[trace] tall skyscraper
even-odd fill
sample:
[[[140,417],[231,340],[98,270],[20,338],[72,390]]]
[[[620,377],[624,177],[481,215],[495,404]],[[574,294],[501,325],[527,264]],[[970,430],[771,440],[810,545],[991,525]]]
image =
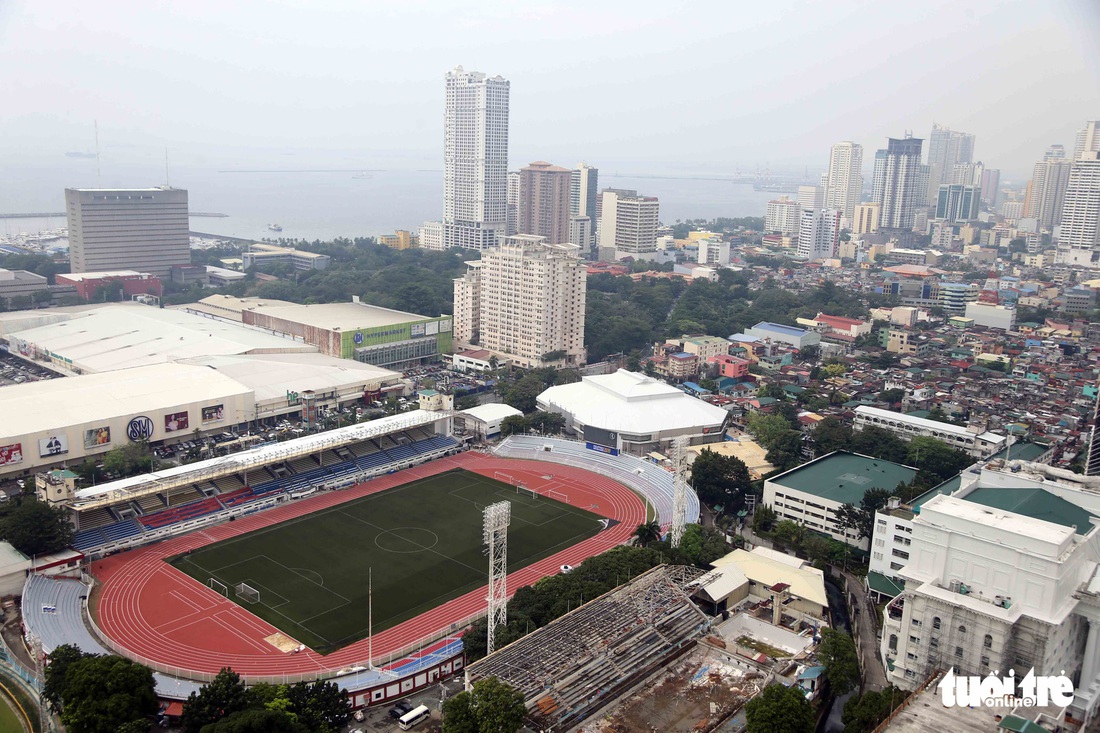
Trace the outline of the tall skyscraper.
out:
[[[570,194],[572,170],[542,161],[538,161],[520,169],[520,195],[518,225],[519,233],[545,237],[548,243],[553,244],[569,242]]]
[[[519,171],[509,171],[507,174],[506,195],[506,226],[507,236],[511,236],[518,233],[521,179]]]
[[[444,142],[444,198],[443,231],[445,247],[458,247],[481,250],[496,246],[507,232],[506,194],[507,187],[509,98],[510,84],[500,76],[488,77],[482,73],[465,71],[459,66],[446,75],[445,131]]]
[[[913,229],[915,209],[921,197],[917,192],[923,178],[921,160],[922,139],[908,137],[900,139],[888,138],[888,148],[876,151],[873,181],[872,201],[880,205],[880,228],[907,232]]]
[[[812,261],[835,257],[839,240],[841,213],[834,209],[819,209],[813,210],[807,209],[802,211],[798,245],[798,255]]]
[[[605,252],[616,259],[656,252],[656,232],[659,221],[659,200],[655,197],[638,196],[637,190],[605,189],[602,194],[601,220],[599,234],[599,244],[602,258]]]
[[[953,183],[954,167],[959,164],[972,163],[975,139],[974,135],[951,130],[938,124],[934,124],[929,138],[927,166],[929,166],[928,199],[934,202],[941,184]],[[969,184],[974,182],[970,180],[956,182]]]
[[[133,270],[168,278],[172,265],[190,265],[190,246],[187,190],[164,187],[141,189],[65,189],[65,196],[70,246],[70,270],[75,273]]]
[[[455,279],[455,338],[461,343],[478,345],[517,366],[534,367],[546,364],[545,355],[560,352],[564,356],[559,360],[573,367],[585,364],[584,329],[586,286],[586,269],[579,257],[577,246],[572,244],[549,244],[543,237],[521,234],[505,238],[500,247],[483,251],[480,262],[472,263],[465,276]]]
[[[581,161],[572,172],[570,196],[570,216],[590,216],[594,221],[597,216],[597,201],[599,197],[598,182],[598,169]]]
[[[1065,194],[1059,229],[1057,258],[1060,263],[1083,266],[1097,266],[1100,262],[1100,152],[1085,151],[1073,162]]]
[[[783,194],[779,199],[769,201],[766,210],[765,225],[766,231],[777,232],[784,235],[798,234],[801,218],[801,208],[798,202],[790,199]]]
[[[1052,145],[1047,151],[1043,159],[1034,166],[1032,179],[1029,184],[1025,204],[1025,217],[1037,219],[1041,227],[1052,229],[1060,224],[1065,194],[1070,175],[1072,161],[1066,158],[1063,145]]]
[[[999,204],[1000,190],[1000,169],[983,169],[980,182],[981,188],[981,196],[986,205],[991,211],[996,210]]]
[[[832,146],[828,171],[825,178],[824,207],[839,210],[844,218],[850,222],[854,217],[855,208],[860,202],[863,182],[862,169],[862,146],[849,141],[845,141]]]
[[[972,185],[944,184],[939,187],[935,213],[935,219],[953,224],[961,224],[977,220],[979,211],[980,189]]]
[[[1087,121],[1085,127],[1077,132],[1075,138],[1075,145],[1073,159],[1076,160],[1084,152],[1100,152],[1100,121],[1096,120]]]

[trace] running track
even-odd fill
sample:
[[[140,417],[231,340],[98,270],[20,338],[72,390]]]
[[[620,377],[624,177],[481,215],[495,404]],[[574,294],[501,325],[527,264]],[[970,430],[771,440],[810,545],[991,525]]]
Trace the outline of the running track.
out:
[[[367,663],[368,641],[364,639],[324,656],[308,649],[298,654],[285,654],[263,640],[279,630],[165,562],[168,557],[458,467],[492,477],[495,471],[508,473],[540,494],[552,490],[568,495],[569,503],[620,522],[589,539],[508,575],[509,591],[558,572],[561,565],[573,565],[627,541],[646,516],[642,498],[620,483],[590,471],[545,462],[499,458],[469,451],[375,479],[346,490],[324,493],[141,548],[93,562],[92,573],[103,583],[95,614],[100,628],[128,656],[169,672],[209,674],[228,666],[245,676],[272,676],[320,673]],[[487,587],[468,593],[374,636],[374,659],[380,659],[486,609]]]

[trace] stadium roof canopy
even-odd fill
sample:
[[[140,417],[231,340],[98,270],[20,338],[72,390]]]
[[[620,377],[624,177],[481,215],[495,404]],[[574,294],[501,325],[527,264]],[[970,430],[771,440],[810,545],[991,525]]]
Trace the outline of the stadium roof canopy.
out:
[[[317,352],[315,347],[256,328],[176,310],[152,308],[146,305],[121,303],[113,306],[73,314],[72,318],[10,334],[9,339],[17,350],[21,341],[48,352],[83,373],[94,373],[174,361],[201,356],[256,353]]]
[[[580,382],[550,387],[537,397],[538,403],[573,416],[574,420],[585,426],[589,425],[630,434],[642,434],[721,425],[727,416],[726,410],[690,396],[676,388],[642,374],[620,369],[614,374],[583,377]]]

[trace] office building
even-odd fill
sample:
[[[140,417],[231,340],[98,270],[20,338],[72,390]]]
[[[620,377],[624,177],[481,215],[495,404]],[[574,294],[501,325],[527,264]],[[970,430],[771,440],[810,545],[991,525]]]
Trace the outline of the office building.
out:
[[[444,249],[443,234],[443,227],[442,222],[436,221],[432,222],[426,222],[419,227],[419,246],[423,249],[438,251]]]
[[[567,243],[569,239],[570,195],[572,171],[564,167],[556,166],[544,161],[538,161],[520,169],[520,195],[518,217],[518,233],[544,237],[551,244]]]
[[[873,202],[859,204],[856,208],[853,223],[853,232],[857,235],[861,235],[874,233],[878,231],[880,225],[881,205]]]
[[[730,242],[722,240],[720,236],[708,238],[702,238],[697,241],[698,251],[698,255],[697,259],[698,263],[703,265],[722,266],[728,265],[730,261]]]
[[[1100,152],[1100,121],[1096,120],[1086,122],[1085,128],[1083,128],[1077,132],[1075,138],[1075,145],[1073,157],[1074,160],[1078,159],[1083,152]]]
[[[444,151],[444,193],[443,238],[445,248],[457,247],[480,250],[495,246],[506,235],[507,221],[506,197],[507,185],[509,101],[510,83],[500,76],[489,77],[482,73],[465,71],[459,66],[446,75],[446,89]]]
[[[605,251],[614,259],[653,253],[656,249],[656,233],[659,220],[659,200],[655,197],[639,196],[635,190],[607,189],[602,192],[602,203],[599,239],[602,259]]]
[[[380,235],[377,239],[379,244],[398,250],[404,250],[412,248],[416,248],[420,246],[419,236],[406,230],[396,230],[393,235]]]
[[[873,181],[872,201],[880,205],[880,228],[905,232],[912,230],[915,222],[915,213],[920,197],[918,189],[925,174],[920,163],[923,140],[908,137],[900,139],[888,138],[888,148],[876,151]]]
[[[830,153],[830,162],[826,177],[823,207],[840,211],[845,220],[850,222],[854,219],[855,209],[860,201],[863,183],[862,168],[862,146],[849,141],[845,141],[832,146]]]
[[[8,309],[16,310],[24,306],[28,307],[34,302],[48,302],[50,298],[48,281],[46,277],[24,270],[9,270],[0,268],[0,304],[6,303]],[[63,275],[57,274],[56,281],[60,284],[69,284],[60,279]]]
[[[979,211],[980,191],[978,187],[973,185],[945,184],[939,187],[936,205],[935,219],[955,224],[960,224],[977,220]]]
[[[1058,261],[1064,264],[1095,267],[1100,266],[1100,152],[1085,151],[1073,162],[1065,194],[1058,238]]]
[[[798,255],[810,261],[831,258],[836,255],[840,232],[841,213],[833,209],[819,209],[813,210],[807,209],[802,211],[798,243]]]
[[[804,185],[798,187],[797,194],[797,202],[802,209],[821,209],[824,205],[824,201],[825,191],[823,186],[818,185],[816,186]]]
[[[1029,184],[1025,201],[1025,218],[1035,218],[1040,226],[1049,230],[1060,224],[1064,201],[1065,192],[1068,185],[1072,161],[1066,158],[1063,146],[1054,144],[1046,153],[1043,159],[1034,166],[1032,178]]]
[[[995,211],[999,204],[1000,184],[1000,169],[983,169],[980,183],[981,187],[981,198],[987,208],[991,211]]]
[[[785,236],[798,233],[801,223],[801,207],[797,201],[790,199],[785,195],[776,200],[769,201],[766,210],[765,227],[768,232],[777,232]]]
[[[598,180],[598,169],[582,162],[572,171],[570,194],[570,216],[590,216],[594,222],[597,218],[597,202],[599,197]]]
[[[579,257],[578,247],[573,244],[550,243],[540,236],[522,234],[505,238],[501,246],[482,252],[481,261],[469,263],[467,274],[455,280],[455,340],[464,345],[477,345],[497,355],[500,361],[527,368],[556,362],[576,367],[585,363],[584,330],[586,286],[586,270]]]
[[[969,164],[973,161],[974,143],[975,139],[973,135],[951,130],[935,123],[928,140],[928,164],[929,175],[927,192],[929,200],[935,200],[940,185],[954,183],[955,167],[960,164]],[[960,181],[960,183],[971,184],[972,180]]]
[[[1003,330],[1007,332],[1014,330],[1016,322],[1016,310],[1014,306],[974,302],[965,304],[965,317],[973,320],[974,325]]]
[[[251,243],[247,252],[242,253],[242,266],[246,270],[258,265],[271,264],[289,264],[296,270],[302,271],[327,269],[331,263],[331,258],[327,255],[260,243]]]
[[[172,265],[190,265],[190,247],[187,190],[165,187],[141,189],[65,189],[65,197],[70,247],[70,269],[75,273],[133,270],[150,273],[165,278],[169,277]]]

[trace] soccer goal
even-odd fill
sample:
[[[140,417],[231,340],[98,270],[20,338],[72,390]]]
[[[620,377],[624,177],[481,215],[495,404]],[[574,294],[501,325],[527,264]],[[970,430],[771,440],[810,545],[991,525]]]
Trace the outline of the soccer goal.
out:
[[[514,477],[510,474],[505,473],[497,471],[494,474],[494,478],[499,481],[506,483],[510,485],[515,485],[516,481]]]
[[[228,597],[229,595],[229,591],[227,585],[212,577],[208,581],[208,586],[223,596]]]
[[[539,494],[534,490],[529,488],[524,482],[521,481],[516,483],[516,493],[524,495],[534,499],[539,498]]]
[[[557,500],[563,503],[570,504],[569,499],[567,495],[563,492],[550,489],[547,493],[549,497]]]
[[[259,591],[245,583],[240,583],[235,586],[235,592],[237,596],[250,603],[257,603],[260,599]]]

